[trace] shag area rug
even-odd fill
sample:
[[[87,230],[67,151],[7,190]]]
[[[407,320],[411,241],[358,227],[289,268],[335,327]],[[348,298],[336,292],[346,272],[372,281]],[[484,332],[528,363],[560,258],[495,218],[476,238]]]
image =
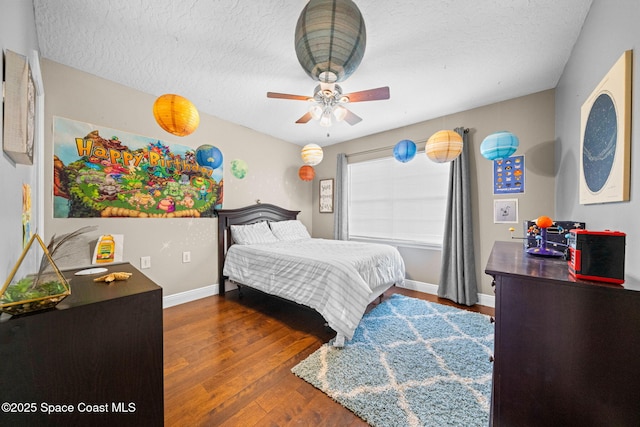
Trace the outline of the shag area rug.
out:
[[[492,376],[492,365],[488,359],[493,352],[494,327],[488,316],[422,300],[395,294],[364,316],[353,337],[343,348],[336,348],[327,343],[292,369],[293,373],[322,391],[373,426],[379,427],[402,426],[487,426],[489,422],[489,410]]]

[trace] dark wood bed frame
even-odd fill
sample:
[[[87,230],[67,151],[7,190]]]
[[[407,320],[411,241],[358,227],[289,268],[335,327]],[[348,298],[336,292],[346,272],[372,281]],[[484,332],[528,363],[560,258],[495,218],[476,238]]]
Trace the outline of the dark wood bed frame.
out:
[[[223,270],[224,262],[228,248],[233,244],[231,233],[231,225],[243,225],[255,223],[262,221],[277,221],[292,220],[296,219],[300,211],[292,211],[270,204],[265,204],[259,203],[257,204],[235,209],[218,210],[218,269],[219,291],[220,295],[224,295],[225,291],[225,282],[226,278],[223,274]]]

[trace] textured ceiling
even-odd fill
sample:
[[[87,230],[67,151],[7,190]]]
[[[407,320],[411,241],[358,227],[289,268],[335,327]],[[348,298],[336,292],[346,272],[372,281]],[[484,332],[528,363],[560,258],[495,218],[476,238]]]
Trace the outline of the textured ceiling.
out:
[[[307,0],[34,0],[40,56],[153,95],[176,93],[189,98],[200,111],[287,141],[302,145],[313,142],[324,146],[556,87],[591,4],[591,0],[407,0],[398,1],[355,0],[362,13],[367,29],[367,46],[361,65],[352,76],[340,84],[346,93],[384,86],[390,86],[391,99],[353,104],[348,107],[364,120],[353,127],[344,122],[323,129],[315,120],[305,124],[294,124],[308,109],[306,102],[266,98],[266,91],[272,91],[311,96],[316,83],[308,77],[298,63],[294,49],[294,32],[297,19]]]

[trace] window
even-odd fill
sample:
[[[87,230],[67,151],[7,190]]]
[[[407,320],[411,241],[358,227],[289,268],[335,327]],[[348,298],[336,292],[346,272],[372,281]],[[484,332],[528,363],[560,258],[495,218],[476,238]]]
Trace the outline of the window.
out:
[[[402,242],[430,246],[441,246],[443,237],[448,188],[450,163],[441,164],[433,162],[423,153],[418,153],[415,158],[404,164],[392,157],[349,164],[349,194],[349,238],[357,240],[384,240],[401,244]]]

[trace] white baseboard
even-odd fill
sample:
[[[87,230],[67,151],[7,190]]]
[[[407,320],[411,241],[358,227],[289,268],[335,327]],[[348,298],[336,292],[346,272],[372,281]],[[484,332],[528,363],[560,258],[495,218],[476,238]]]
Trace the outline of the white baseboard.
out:
[[[206,297],[219,294],[219,285],[215,284],[163,297],[163,308],[166,308],[200,299]],[[433,295],[437,295],[438,285],[406,279],[404,283],[401,287]],[[491,307],[495,307],[495,295],[479,294],[478,296],[480,305]],[[228,282],[226,285],[227,290],[235,289],[235,285]]]
[[[495,295],[491,295],[483,294],[479,293],[478,296],[479,300],[478,304],[489,307],[495,308]]]
[[[401,287],[405,288],[434,295],[437,295],[438,285],[413,280],[405,279],[405,283]],[[478,294],[479,304],[481,305],[495,308],[495,295]]]
[[[219,294],[219,285],[217,284],[207,286],[175,294],[170,295],[163,297],[163,308],[166,308],[185,303],[193,301],[210,296]]]

